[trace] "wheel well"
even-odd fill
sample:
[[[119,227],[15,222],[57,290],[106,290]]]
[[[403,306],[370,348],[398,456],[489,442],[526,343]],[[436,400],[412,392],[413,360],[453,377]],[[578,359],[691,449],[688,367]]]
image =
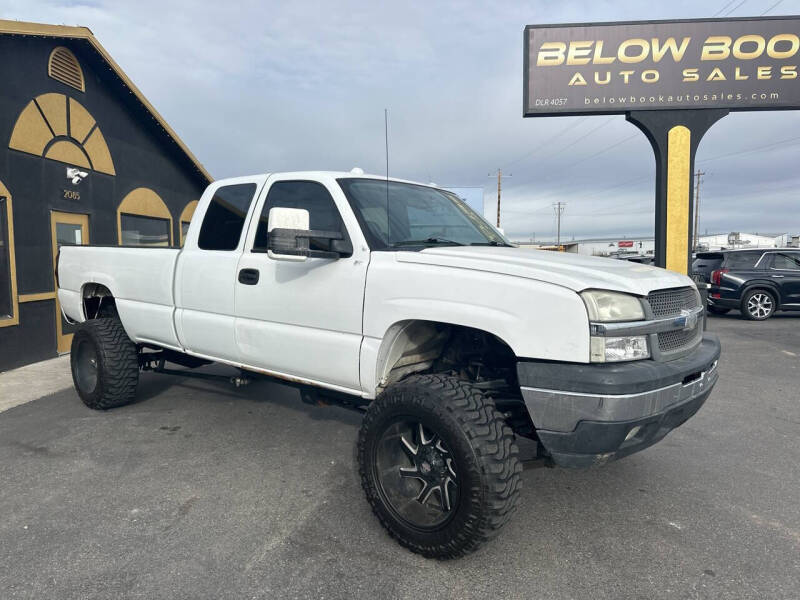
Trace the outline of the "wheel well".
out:
[[[535,429],[522,398],[517,375],[517,358],[510,346],[498,336],[486,331],[459,325],[423,320],[411,320],[397,323],[388,330],[379,353],[376,395],[381,393],[386,387],[413,374],[443,374],[467,381],[484,391],[492,400],[516,434],[536,439]]]
[[[106,286],[96,283],[86,283],[82,289],[82,302],[84,315],[87,320],[103,317],[117,317],[117,311],[114,296]]]
[[[379,354],[378,375],[378,391],[414,373],[448,373],[473,382],[504,381],[506,386],[518,388],[516,372],[516,356],[508,344],[500,338],[486,331],[459,325],[423,320],[408,320],[393,325],[388,332]]]
[[[779,291],[777,287],[767,283],[755,283],[746,287],[743,292],[741,296],[742,300],[748,294],[755,291],[763,291],[768,293],[772,295],[777,303],[780,303],[781,299]]]

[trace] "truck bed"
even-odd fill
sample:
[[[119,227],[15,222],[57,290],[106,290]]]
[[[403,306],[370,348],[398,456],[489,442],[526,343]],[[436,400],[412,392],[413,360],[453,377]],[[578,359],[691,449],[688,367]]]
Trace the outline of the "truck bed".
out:
[[[64,312],[71,321],[84,322],[82,284],[87,281],[95,282],[108,288],[113,294],[120,317],[130,338],[137,342],[149,342],[172,347],[181,347],[175,332],[173,317],[175,307],[173,283],[177,259],[180,251],[176,248],[97,246],[62,246],[59,253],[58,268],[59,287],[58,298]]]

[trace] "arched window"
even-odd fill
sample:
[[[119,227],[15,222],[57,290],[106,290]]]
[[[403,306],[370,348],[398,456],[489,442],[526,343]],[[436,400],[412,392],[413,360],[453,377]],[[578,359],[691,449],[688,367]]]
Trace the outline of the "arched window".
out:
[[[13,218],[13,210],[11,194],[1,181],[0,184],[0,327],[13,326],[19,323],[14,239]]]
[[[15,124],[9,144],[9,148],[55,160],[79,167],[90,169],[115,176],[114,164],[104,137],[94,119],[79,102],[62,94],[48,93],[39,96],[29,102],[20,114]]]
[[[59,46],[51,52],[48,63],[48,75],[52,78],[85,93],[85,85],[83,72],[77,59],[73,53],[65,47]]]
[[[161,198],[152,189],[140,187],[127,194],[117,209],[119,244],[125,246],[172,246],[172,218],[168,208]]]
[[[184,244],[185,240],[192,217],[198,205],[198,201],[196,200],[188,203],[185,208],[184,208],[180,217],[180,242],[181,248]]]

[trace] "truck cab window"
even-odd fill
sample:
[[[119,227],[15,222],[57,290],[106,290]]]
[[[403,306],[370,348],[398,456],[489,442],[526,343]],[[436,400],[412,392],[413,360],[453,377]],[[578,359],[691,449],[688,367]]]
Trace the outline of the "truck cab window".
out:
[[[250,204],[256,191],[256,183],[246,183],[223,186],[216,190],[205,214],[198,241],[198,248],[205,250],[216,250],[231,251],[237,248],[246,219]]]
[[[260,217],[253,248],[266,249],[268,245],[268,221],[270,208],[279,207],[304,209],[309,211],[309,227],[313,230],[338,231],[347,239],[347,233],[338,210],[332,197],[323,184],[311,181],[281,181],[275,183],[271,186]],[[320,240],[312,238],[309,243],[310,250],[330,250],[330,240]]]

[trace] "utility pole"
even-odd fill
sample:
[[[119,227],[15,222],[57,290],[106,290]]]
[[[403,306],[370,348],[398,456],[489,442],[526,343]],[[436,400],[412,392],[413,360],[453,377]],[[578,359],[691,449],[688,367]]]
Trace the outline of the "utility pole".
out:
[[[700,189],[702,178],[706,173],[701,171],[698,169],[695,174],[696,181],[694,199],[694,228],[693,232],[694,234],[692,247],[695,252],[697,251],[699,239],[698,231],[699,219],[700,197]]]
[[[497,176],[497,214],[496,225],[499,230],[501,221],[500,217],[501,193],[501,181],[503,177],[512,177],[512,174],[507,175],[502,175],[502,170],[498,168],[496,176]],[[488,176],[490,177],[494,177],[494,175],[490,173]]]
[[[559,202],[552,204],[557,217],[557,250],[561,251],[560,250],[560,235],[561,225],[560,227],[561,220],[561,216],[567,203]]]

